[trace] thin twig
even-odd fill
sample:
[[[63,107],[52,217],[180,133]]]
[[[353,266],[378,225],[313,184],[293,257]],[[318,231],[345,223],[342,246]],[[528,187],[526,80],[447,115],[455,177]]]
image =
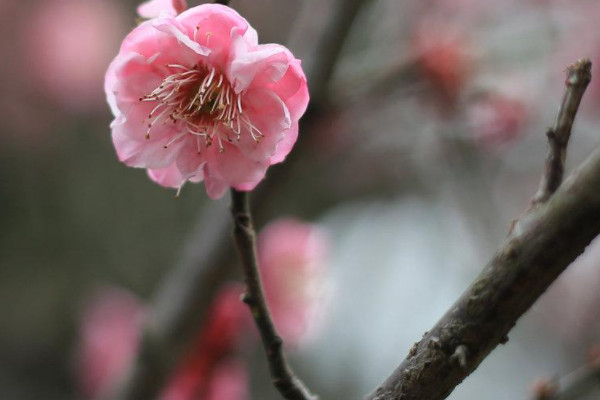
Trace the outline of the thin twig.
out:
[[[299,19],[295,24],[293,33],[290,39],[290,47],[301,51],[296,55],[301,58],[309,60],[307,74],[311,97],[312,106],[321,106],[327,102],[328,86],[349,33],[356,19],[364,8],[371,0],[335,0],[333,4],[333,17],[325,24],[325,28],[315,40],[316,46],[306,40],[307,31],[314,31],[315,7],[321,7],[320,1],[311,1],[305,2],[303,11]]]
[[[568,143],[575,118],[582,98],[591,79],[591,63],[589,59],[585,58],[576,62],[567,68],[567,78],[565,82],[566,88],[562,102],[553,127],[547,130],[547,134],[549,147],[544,169],[539,187],[537,192],[532,200],[533,205],[546,202],[558,188],[562,182]]]
[[[249,206],[248,193],[231,189],[231,211],[234,221],[234,236],[247,286],[247,290],[243,299],[250,308],[253,317],[258,328],[266,352],[272,379],[275,386],[284,398],[290,400],[317,400],[293,372],[283,353],[283,341],[276,331],[265,299],[258,268],[258,264],[256,256],[255,233]]]
[[[542,390],[534,394],[534,400],[574,400],[578,398],[592,393],[595,391],[600,392],[600,363],[596,362],[584,366],[567,375],[556,382],[549,382],[546,386],[548,390]]]
[[[533,208],[519,220],[519,228],[512,233],[478,277],[430,331],[412,348],[407,357],[375,392],[368,396],[366,400],[440,400],[446,398],[485,358],[495,347],[508,341],[508,334],[522,314],[527,311],[556,278],[577,258],[600,232],[600,165],[600,147],[594,152],[555,192],[545,203]],[[575,109],[570,112],[571,125]],[[559,122],[557,126],[567,126],[566,122]],[[588,61],[584,61],[585,69],[589,69]]]
[[[218,4],[226,5],[228,6],[230,2],[230,0],[215,0],[215,3]]]

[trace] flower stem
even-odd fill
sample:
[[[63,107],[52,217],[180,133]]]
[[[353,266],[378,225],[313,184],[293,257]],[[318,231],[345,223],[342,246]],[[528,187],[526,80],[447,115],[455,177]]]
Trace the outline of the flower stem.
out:
[[[231,210],[234,221],[233,235],[240,259],[247,287],[243,300],[250,308],[254,320],[259,330],[266,354],[273,383],[285,399],[292,400],[316,400],[317,398],[311,394],[299,378],[295,375],[287,361],[282,349],[283,343],[274,326],[265,298],[260,276],[256,254],[255,235],[249,204],[249,193],[231,189]]]

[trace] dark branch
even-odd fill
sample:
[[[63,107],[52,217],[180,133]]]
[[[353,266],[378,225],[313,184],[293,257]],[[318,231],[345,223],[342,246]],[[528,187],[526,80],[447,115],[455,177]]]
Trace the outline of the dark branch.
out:
[[[215,2],[216,4],[229,5],[230,1],[231,0],[215,0]]]
[[[600,232],[600,148],[598,148],[545,203],[540,202],[520,219],[517,227],[478,277],[434,327],[411,350],[408,356],[376,391],[368,396],[367,400],[437,400],[446,398],[460,382],[468,376],[498,344],[504,344],[508,339],[508,334],[518,319]],[[557,126],[561,132],[571,125],[576,107],[558,119]],[[565,109],[574,104],[568,97],[582,94],[571,93],[566,96]],[[568,81],[578,74],[570,71]],[[580,64],[587,65],[584,69],[589,70],[589,60]],[[575,81],[567,85],[577,86]]]
[[[266,302],[260,278],[256,256],[255,233],[249,206],[248,193],[231,189],[231,196],[232,203],[231,210],[234,221],[234,236],[247,286],[247,290],[243,300],[250,308],[251,312],[259,331],[266,353],[273,382],[276,387],[284,398],[290,400],[317,400],[293,372],[286,359],[282,349],[283,341],[276,331],[269,311]]]
[[[565,82],[566,88],[562,102],[553,127],[548,129],[547,133],[549,147],[545,167],[538,190],[532,201],[533,205],[547,201],[550,197],[558,188],[562,182],[568,142],[570,137],[572,128],[581,100],[588,85],[591,79],[591,63],[589,59],[583,58],[567,68],[567,78]]]
[[[328,85],[330,81],[349,33],[356,19],[364,7],[372,0],[335,0],[332,6],[334,10],[332,19],[327,22],[324,30],[316,41],[316,46],[306,41],[306,30],[314,30],[314,7],[319,6],[319,2],[306,2],[304,12],[294,28],[296,34],[292,36],[290,41],[291,48],[310,46],[307,50],[296,55],[302,58],[303,54],[310,59],[309,66],[307,73],[312,106],[322,106],[327,100]]]

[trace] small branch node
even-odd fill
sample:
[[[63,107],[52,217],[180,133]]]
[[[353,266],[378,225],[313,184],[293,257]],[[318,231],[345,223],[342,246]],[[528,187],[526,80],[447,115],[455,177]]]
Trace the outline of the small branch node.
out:
[[[246,292],[241,295],[240,296],[240,300],[246,304],[250,306],[254,305],[255,303],[254,299],[253,298],[250,294]]]
[[[441,347],[440,339],[436,337],[431,337],[433,338],[430,338],[427,344],[428,349],[440,349]]]
[[[461,368],[466,369],[467,365],[468,349],[466,345],[460,345],[456,347],[455,351],[451,357],[450,356],[450,361],[456,365],[460,366]]]

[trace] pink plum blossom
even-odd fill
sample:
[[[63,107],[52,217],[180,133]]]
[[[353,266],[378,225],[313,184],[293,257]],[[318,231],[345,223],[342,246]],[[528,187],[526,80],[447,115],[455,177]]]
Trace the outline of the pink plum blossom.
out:
[[[198,398],[210,400],[216,400],[220,397],[211,397],[208,393],[232,393],[231,400],[246,399],[247,385],[242,361],[232,361],[251,323],[248,313],[244,304],[240,301],[240,297],[243,292],[243,286],[238,284],[226,284],[214,300],[206,322],[195,341],[193,346],[178,366],[174,375],[161,396],[159,400],[192,400]]]
[[[111,126],[113,142],[119,159],[128,166],[148,169],[150,178],[164,186],[180,188],[186,181],[204,181],[208,196],[219,199],[230,186],[239,190],[251,190],[263,179],[269,166],[283,161],[296,141],[298,130],[298,121],[306,109],[309,97],[305,76],[297,59],[285,47],[275,44],[258,44],[256,31],[234,10],[218,4],[204,4],[175,15],[166,12],[138,26],[124,39],[119,53],[110,65],[104,79],[107,99],[115,118]]]
[[[76,0],[50,0],[37,4],[27,26],[24,37],[26,42],[25,55],[26,68],[31,71],[28,75],[36,89],[52,97],[52,101],[75,111],[89,110],[101,103],[102,79],[105,70],[111,59],[114,47],[118,44],[121,36],[127,29],[120,7],[114,2],[99,0],[80,1]]]
[[[183,359],[158,400],[193,400],[200,398],[211,400],[219,400],[218,394],[229,393],[232,400],[243,400],[247,398],[247,383],[243,363],[234,357],[241,340],[248,329],[250,321],[247,310],[239,298],[244,288],[236,283],[224,286],[212,304],[206,324],[200,331],[191,349]],[[78,353],[78,380],[83,398],[93,398],[110,390],[127,371],[136,354],[145,312],[142,303],[132,294],[116,288],[104,288],[96,294],[83,315]],[[213,393],[212,397],[207,395]]]
[[[105,288],[97,293],[93,298],[86,309],[82,319],[78,357],[78,368],[79,382],[82,395],[86,398],[93,398],[113,384],[127,369],[136,352],[144,311],[142,304],[137,298],[125,291],[114,288]]]
[[[291,219],[281,219],[272,223],[263,229],[258,238],[258,256],[267,299],[276,326],[284,340],[293,344],[304,338],[308,334],[318,321],[319,314],[322,310],[325,297],[326,288],[324,276],[329,244],[327,236],[319,228],[314,225]]]
[[[470,46],[464,34],[453,25],[445,24],[436,18],[424,17],[413,33],[412,44],[420,74],[442,96],[449,101],[455,101],[471,77],[473,70],[473,61]]]
[[[323,305],[324,295],[324,268],[328,251],[328,241],[323,232],[316,226],[290,219],[283,219],[274,222],[262,230],[258,238],[259,262],[267,299],[275,323],[282,337],[291,345],[295,345],[310,332]],[[213,300],[205,322],[199,331],[190,348],[176,367],[158,400],[194,400],[200,398],[208,400],[228,399],[235,400],[246,400],[249,396],[242,347],[256,344],[258,337],[252,334],[252,321],[246,305],[240,299],[245,287],[238,283],[226,283]],[[92,398],[111,389],[127,371],[136,354],[145,312],[142,303],[134,296],[124,291],[111,288],[100,292],[84,313],[78,355],[78,371],[80,384],[84,398]]]

